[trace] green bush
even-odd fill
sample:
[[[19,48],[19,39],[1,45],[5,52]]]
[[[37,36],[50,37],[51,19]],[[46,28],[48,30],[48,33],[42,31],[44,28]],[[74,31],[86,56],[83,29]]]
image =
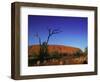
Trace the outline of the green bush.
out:
[[[33,53],[29,55],[28,58],[28,66],[34,66],[37,62],[39,59],[39,55],[35,53]]]
[[[51,54],[51,58],[57,59],[61,58],[61,55],[56,51],[52,53]]]

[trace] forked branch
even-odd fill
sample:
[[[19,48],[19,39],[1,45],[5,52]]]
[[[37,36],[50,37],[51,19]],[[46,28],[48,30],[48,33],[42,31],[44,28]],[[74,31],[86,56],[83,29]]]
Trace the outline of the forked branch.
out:
[[[47,39],[47,43],[48,45],[49,40],[52,35],[57,34],[61,32],[63,32],[58,29],[53,29],[49,28],[48,30],[49,34]]]

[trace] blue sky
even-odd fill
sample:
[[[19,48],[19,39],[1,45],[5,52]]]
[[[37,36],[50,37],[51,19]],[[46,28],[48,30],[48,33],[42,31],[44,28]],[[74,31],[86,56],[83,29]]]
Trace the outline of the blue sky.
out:
[[[88,24],[88,19],[84,17],[66,17],[62,16],[64,17],[60,16],[49,16],[33,15],[28,15],[28,45],[30,45],[39,44],[38,39],[33,36],[38,32],[38,33],[41,38],[42,42],[47,40],[48,32],[47,28],[58,29],[62,31],[61,33],[53,35],[54,36],[51,36],[49,43],[50,44],[61,45],[70,46],[77,47],[83,50],[86,46],[87,48],[88,43],[87,43],[88,41],[87,40],[88,36],[87,38],[88,34],[87,36],[88,29],[87,31],[88,27],[87,28]]]

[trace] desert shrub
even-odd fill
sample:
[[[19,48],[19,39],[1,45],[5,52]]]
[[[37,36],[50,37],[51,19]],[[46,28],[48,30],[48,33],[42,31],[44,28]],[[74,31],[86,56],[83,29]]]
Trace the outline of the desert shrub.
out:
[[[75,53],[75,57],[80,57],[82,53],[80,50]]]
[[[62,57],[66,57],[70,55],[67,53],[62,53],[60,54]]]
[[[84,61],[83,64],[87,64],[87,61]]]
[[[30,54],[28,58],[31,59],[38,59],[39,57],[39,55],[33,52],[31,55]]]
[[[84,50],[84,55],[87,55],[88,54],[88,50],[87,46]]]
[[[35,63],[36,65],[36,63],[39,59],[39,55],[35,53],[32,53],[32,54],[28,56],[28,66],[33,66]]]
[[[60,54],[56,51],[51,53],[51,58],[57,59],[61,58],[61,54]]]
[[[36,64],[36,60],[32,59],[28,59],[28,66],[34,66],[32,65]]]

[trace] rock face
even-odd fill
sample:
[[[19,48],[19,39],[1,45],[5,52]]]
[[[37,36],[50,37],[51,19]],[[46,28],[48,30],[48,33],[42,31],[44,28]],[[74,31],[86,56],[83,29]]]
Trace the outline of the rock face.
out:
[[[64,65],[79,64],[86,64],[89,62],[87,61],[88,59],[86,54],[85,56],[81,49],[73,47],[60,45],[48,45],[48,52],[49,56],[41,63],[40,59],[36,58],[38,59],[34,59],[36,56],[37,58],[39,54],[40,56],[39,49],[40,51],[40,46],[38,45],[31,45],[33,46],[29,46],[28,54],[29,60],[28,58],[29,63],[28,61],[28,66],[41,66],[56,65]]]
[[[56,52],[62,54],[72,55],[78,52],[78,53],[82,53],[82,50],[78,48],[68,46],[58,45],[50,45],[49,44],[48,49],[49,54]],[[31,53],[34,53],[38,55],[39,53],[40,46],[38,45],[32,45],[34,46],[29,46],[28,50],[28,54],[31,55],[33,54]]]

